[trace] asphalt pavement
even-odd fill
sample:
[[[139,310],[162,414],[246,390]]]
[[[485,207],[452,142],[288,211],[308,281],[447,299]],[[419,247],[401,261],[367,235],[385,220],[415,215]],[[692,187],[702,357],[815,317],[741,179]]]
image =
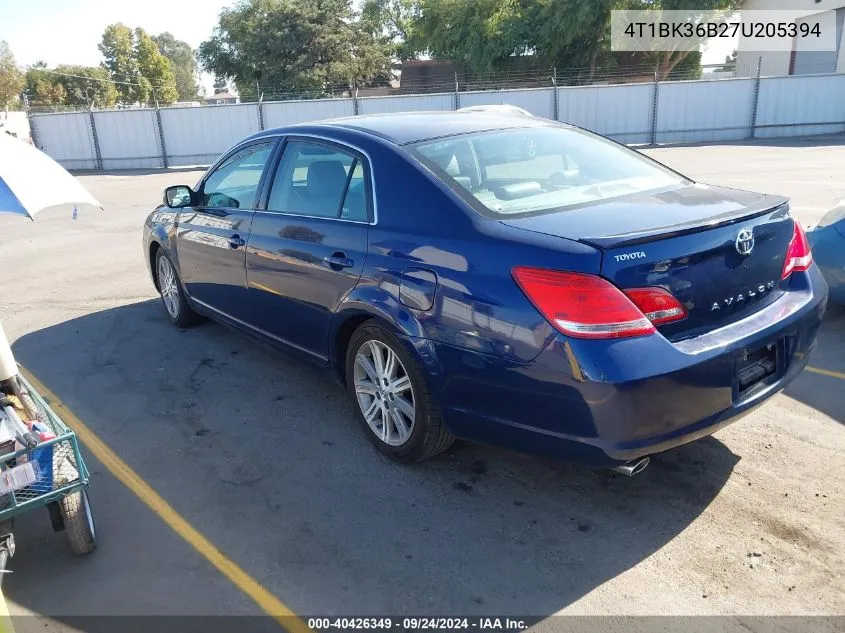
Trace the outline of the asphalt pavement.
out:
[[[201,171],[173,171],[81,175],[82,182],[106,205],[103,212],[48,211],[33,222],[0,215],[0,265],[5,293],[0,314],[17,358],[125,465],[251,581],[304,619],[312,615],[490,614],[555,615],[845,614],[845,468],[845,309],[830,308],[811,366],[789,389],[743,420],[706,439],[658,456],[644,473],[632,479],[464,442],[430,462],[401,467],[377,455],[357,426],[342,390],[325,374],[211,322],[181,332],[168,325],[144,265],[140,227],[166,185],[197,182]],[[18,630],[94,630],[71,619],[80,615],[261,615],[261,605],[209,554],[166,521],[167,517],[112,474],[114,462],[102,463],[84,448],[93,475],[91,494],[101,545],[90,557],[74,557],[43,511],[21,518],[17,531],[18,550],[3,588],[12,613],[42,616],[18,621]],[[646,152],[700,181],[790,195],[797,218],[813,225],[837,196],[845,196],[845,138],[812,141],[661,148]]]

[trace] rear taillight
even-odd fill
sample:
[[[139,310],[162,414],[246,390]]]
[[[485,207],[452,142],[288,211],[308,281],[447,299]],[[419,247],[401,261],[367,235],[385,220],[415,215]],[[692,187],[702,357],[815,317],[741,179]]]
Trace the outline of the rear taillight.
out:
[[[812,265],[812,255],[810,246],[804,231],[798,221],[793,221],[794,225],[793,235],[788,247],[783,269],[782,274],[782,279],[786,279],[794,272],[806,271]]]
[[[687,312],[678,299],[662,288],[654,287],[649,288],[627,289],[624,292],[634,303],[643,314],[655,325],[665,324],[686,318]]]
[[[648,335],[655,332],[654,325],[686,317],[686,312],[678,301],[668,293],[660,289],[653,288],[630,290],[624,293],[608,281],[596,275],[523,267],[516,267],[512,272],[517,283],[532,303],[560,332],[573,337],[594,339],[621,338]],[[654,323],[644,314],[644,310],[654,315]]]

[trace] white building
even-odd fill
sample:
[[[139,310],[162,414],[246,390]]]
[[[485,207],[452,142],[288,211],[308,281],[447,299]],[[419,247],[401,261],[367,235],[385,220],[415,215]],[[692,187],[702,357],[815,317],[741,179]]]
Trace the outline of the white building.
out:
[[[748,38],[739,37],[737,49],[737,74],[741,76],[751,76],[756,75],[758,60],[762,60],[761,73],[768,76],[798,74],[845,73],[845,33],[843,27],[845,16],[845,0],[745,0],[741,7],[743,11],[756,10],[788,10],[796,13],[796,23],[812,25],[824,19],[826,24],[836,21],[836,50],[824,51],[802,50],[802,38],[794,38],[791,51],[761,51],[748,50],[752,45]]]

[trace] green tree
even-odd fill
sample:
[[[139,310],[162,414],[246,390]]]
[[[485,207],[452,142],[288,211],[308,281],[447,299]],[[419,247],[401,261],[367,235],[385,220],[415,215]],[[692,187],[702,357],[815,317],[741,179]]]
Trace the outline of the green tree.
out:
[[[167,104],[172,103],[178,99],[178,93],[174,76],[169,59],[162,54],[153,39],[141,28],[136,28],[135,33],[135,53],[142,82],[146,81],[150,86],[149,100]]]
[[[169,31],[152,37],[162,55],[168,58],[174,75],[179,101],[191,101],[197,99],[200,90],[197,79],[197,64],[195,54],[189,44],[175,38]]]
[[[63,105],[65,102],[65,93],[64,89],[56,80],[56,76],[48,72],[46,62],[39,61],[27,68],[25,75],[25,89],[29,97],[30,104],[33,106],[50,106]]]
[[[351,6],[351,0],[241,0],[235,7],[223,9],[211,39],[200,45],[198,55],[201,67],[221,79],[233,80],[242,98],[257,97],[258,86],[270,98],[282,98],[290,94],[322,94],[331,90],[332,86],[360,83],[383,83],[390,78],[391,51],[386,42],[376,40],[360,21]]]
[[[108,26],[104,31],[101,42],[98,47],[104,57],[103,67],[109,72],[111,78],[115,83],[121,101],[125,103],[147,102],[150,94],[150,87],[149,82],[143,82],[135,49],[133,32],[129,27],[121,23],[117,23]]]
[[[453,59],[476,71],[490,71],[499,67],[504,60],[515,55],[523,55],[531,50],[529,30],[530,26],[529,15],[534,3],[515,0],[477,0],[469,3],[464,0],[420,0],[414,24],[414,45],[434,57]]]
[[[365,0],[362,9],[361,19],[362,27],[378,42],[388,47],[391,53],[397,60],[404,61],[415,57],[421,44],[415,34],[415,25],[419,17],[419,2],[415,0]]]
[[[652,9],[657,10],[683,10],[688,11],[695,15],[700,15],[704,11],[719,11],[729,14],[740,7],[742,0],[618,0],[616,8],[622,8],[636,10]],[[651,55],[658,77],[662,80],[671,78],[674,69],[694,52],[698,51],[686,49],[688,50],[659,51]],[[696,63],[695,56],[687,62],[693,70],[697,66],[700,75],[700,54]]]
[[[67,104],[67,93],[63,85],[57,82],[53,83],[48,81],[41,80],[36,82],[34,91],[37,101],[32,101],[30,105],[62,106]]]
[[[213,86],[214,94],[218,94],[226,92],[229,90],[227,81],[225,78],[215,77]]]
[[[701,51],[692,51],[676,64],[666,78],[669,80],[693,80],[700,79],[702,74]]]
[[[118,93],[106,70],[100,67],[92,67],[73,65],[60,65],[50,71],[44,62],[37,62],[26,71],[26,83],[32,106],[53,106],[62,105],[96,107],[108,107],[114,105],[118,98]]]
[[[513,57],[521,57],[525,66],[546,67],[555,66],[562,73],[577,76],[579,81],[590,81],[597,71],[634,64],[657,69],[662,79],[668,78],[678,64],[690,55],[690,51],[673,51],[630,55],[615,54],[610,49],[610,18],[612,9],[711,10],[730,10],[739,5],[738,0],[570,0],[383,0],[366,0],[362,18],[376,36],[389,38],[403,60],[421,52],[460,62],[477,73],[511,67]],[[687,71],[693,71],[696,65],[691,58]]]
[[[138,28],[134,30],[123,24],[117,23],[108,26],[105,30],[99,48],[104,57],[103,67],[108,71],[118,90],[120,102],[129,103],[151,103],[155,101],[163,103],[171,103],[178,98],[176,83],[168,58],[162,55],[153,39],[142,29]]]
[[[107,71],[100,67],[93,67],[74,65],[60,65],[55,68],[56,80],[65,92],[65,101],[66,105],[95,107],[102,108],[113,106],[118,101],[119,93],[115,85],[111,80]]]
[[[416,0],[416,9],[407,12],[411,17],[410,35],[411,49],[434,56],[456,60],[475,72],[493,71],[505,68],[513,57],[522,57],[529,66],[555,67],[564,72],[576,70],[590,79],[602,61],[602,54],[609,49],[609,26],[610,12],[618,0],[480,0],[469,2],[460,0]]]
[[[7,112],[12,105],[17,103],[20,94],[23,90],[25,85],[25,80],[24,75],[18,67],[7,41],[0,41],[0,108]]]
[[[591,81],[598,69],[613,65],[614,61],[608,54],[610,47],[610,33],[609,22],[612,8],[616,5],[616,0],[592,0],[588,2],[577,0],[547,0],[533,3],[528,14],[530,25],[528,30],[531,35],[530,45],[543,65],[556,67],[562,74],[574,76],[580,81]]]

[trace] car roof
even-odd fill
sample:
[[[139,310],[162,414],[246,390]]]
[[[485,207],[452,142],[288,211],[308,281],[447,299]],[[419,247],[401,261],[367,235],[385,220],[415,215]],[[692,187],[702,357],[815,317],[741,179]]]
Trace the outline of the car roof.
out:
[[[545,127],[559,124],[550,120],[503,112],[462,112],[458,111],[442,112],[416,112],[364,115],[304,123],[265,131],[262,135],[277,133],[294,133],[297,128],[322,129],[343,128],[377,136],[390,142],[399,145],[461,134],[515,128],[528,128]]]

